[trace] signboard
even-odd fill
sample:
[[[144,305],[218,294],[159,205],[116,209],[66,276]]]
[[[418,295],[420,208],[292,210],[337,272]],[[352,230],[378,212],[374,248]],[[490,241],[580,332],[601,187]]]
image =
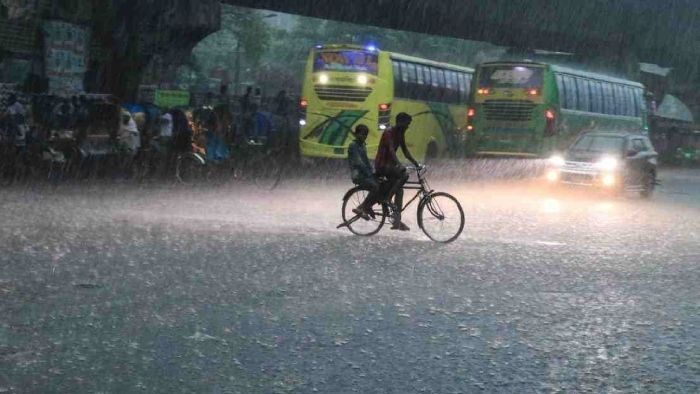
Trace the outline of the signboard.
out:
[[[323,71],[363,72],[371,73],[376,75],[378,68],[378,55],[374,53],[368,53],[360,51],[328,51],[318,53],[314,61],[314,72]]]
[[[184,107],[189,106],[190,102],[190,94],[188,91],[172,90],[157,90],[155,94],[155,104],[161,108]]]
[[[75,94],[83,91],[83,80],[86,69],[90,39],[90,35],[88,30],[79,26],[60,21],[44,21],[42,28],[44,35],[44,53],[45,73],[49,83],[49,92],[56,94]]]

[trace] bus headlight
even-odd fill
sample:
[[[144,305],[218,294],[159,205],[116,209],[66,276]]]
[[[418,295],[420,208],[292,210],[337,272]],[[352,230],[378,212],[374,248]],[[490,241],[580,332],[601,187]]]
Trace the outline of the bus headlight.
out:
[[[560,167],[564,166],[565,162],[565,160],[562,156],[558,155],[555,155],[549,158],[549,164],[553,166]]]
[[[547,180],[551,182],[555,182],[559,180],[559,175],[560,177],[559,171],[554,169],[550,169],[552,170],[547,171],[546,176]]]
[[[326,84],[329,82],[329,78],[327,74],[320,74],[318,78],[319,83],[322,84]]]
[[[305,126],[306,124],[306,120],[304,119],[300,119],[299,121],[299,125],[301,126]]]
[[[365,85],[368,83],[368,79],[366,75],[361,75],[357,76],[357,83],[361,85]]]
[[[614,171],[618,166],[618,160],[612,157],[605,157],[596,163],[596,167],[604,171]]]

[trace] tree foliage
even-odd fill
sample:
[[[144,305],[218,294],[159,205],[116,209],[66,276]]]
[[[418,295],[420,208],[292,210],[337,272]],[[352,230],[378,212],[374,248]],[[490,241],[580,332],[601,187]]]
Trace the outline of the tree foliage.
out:
[[[359,44],[374,43],[383,49],[434,60],[462,65],[473,65],[476,54],[481,50],[494,48],[491,44],[403,31],[298,16],[284,17],[287,22],[281,26],[269,23],[267,19],[274,19],[268,12],[223,5],[222,29],[201,42],[194,51],[195,62],[200,66],[192,69],[196,73],[202,72],[211,78],[217,69],[226,69],[233,75],[235,64],[236,49],[239,42],[242,52],[242,82],[261,86],[269,93],[278,89],[286,89],[293,92],[301,87],[305,63],[310,49],[317,44],[340,43]]]

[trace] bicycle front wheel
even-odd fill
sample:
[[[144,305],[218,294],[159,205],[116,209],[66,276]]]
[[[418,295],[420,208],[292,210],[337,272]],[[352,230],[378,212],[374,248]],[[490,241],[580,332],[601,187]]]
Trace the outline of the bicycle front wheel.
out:
[[[441,243],[449,243],[457,239],[464,229],[465,222],[465,218],[463,210],[456,198],[446,193],[439,192],[429,195],[422,200],[418,208],[418,223],[423,232],[433,241]]]
[[[370,192],[359,187],[352,190],[348,193],[343,201],[342,212],[342,219],[350,231],[355,234],[361,236],[371,236],[377,234],[385,224],[387,213],[387,209],[385,205],[381,204],[375,204],[372,208],[374,215],[368,220],[364,219],[353,212],[353,210],[359,207]]]

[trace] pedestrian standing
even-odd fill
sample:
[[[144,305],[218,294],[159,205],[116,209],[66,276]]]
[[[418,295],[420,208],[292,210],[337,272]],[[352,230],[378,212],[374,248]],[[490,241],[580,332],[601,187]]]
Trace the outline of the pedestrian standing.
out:
[[[27,115],[27,111],[23,104],[19,102],[15,94],[10,94],[8,98],[8,105],[6,111],[9,120],[8,123],[10,139],[14,141],[15,147],[23,149],[26,148],[27,141],[28,127],[26,119]]]
[[[240,99],[240,111],[243,116],[247,116],[250,112],[250,108],[252,97],[252,86],[251,88],[250,86],[246,88],[246,92]]]
[[[285,90],[280,90],[276,96],[274,102],[274,113],[279,116],[286,117],[289,105],[289,103],[286,92]]]
[[[258,110],[262,108],[262,96],[261,89],[256,87],[255,92],[252,102],[257,106]]]

